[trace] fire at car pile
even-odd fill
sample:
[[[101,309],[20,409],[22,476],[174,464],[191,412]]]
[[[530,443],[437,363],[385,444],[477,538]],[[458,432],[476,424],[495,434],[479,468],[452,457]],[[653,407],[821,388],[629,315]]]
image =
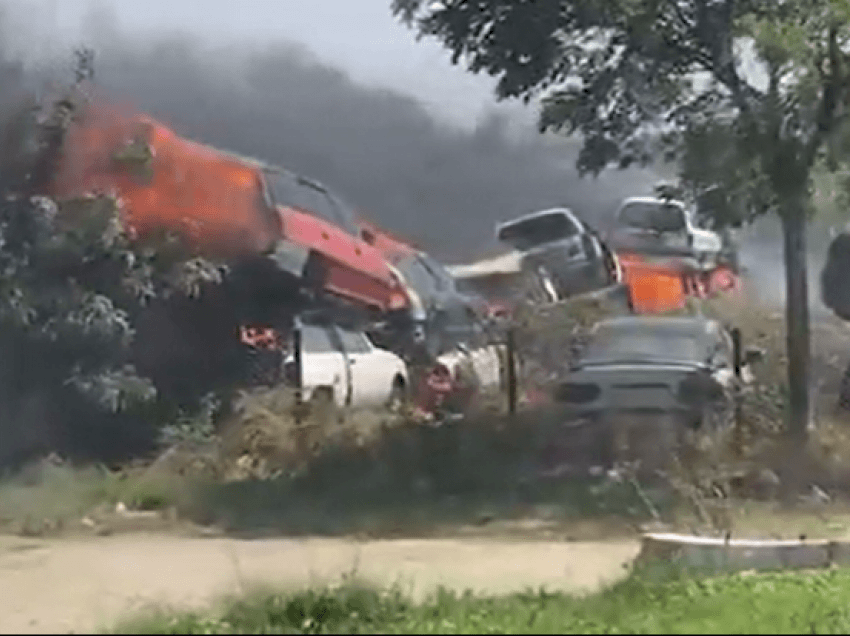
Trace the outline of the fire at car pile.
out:
[[[543,388],[568,371],[570,357],[551,350],[537,351],[518,334],[518,364],[506,345],[509,334],[529,315],[564,314],[590,304],[600,311],[591,323],[612,315],[630,316],[597,328],[594,338],[630,330],[634,333],[597,360],[573,361],[584,376],[606,377],[592,400],[574,383],[555,382],[554,400],[580,407],[579,420],[617,403],[639,411],[659,407],[653,393],[673,382],[676,395],[699,384],[706,356],[728,371],[723,390],[730,388],[755,355],[742,352],[731,335],[714,324],[697,319],[674,324],[653,316],[685,308],[689,299],[734,292],[739,283],[734,253],[717,233],[698,227],[691,210],[679,201],[637,197],[624,201],[609,228],[592,228],[575,209],[556,208],[520,215],[497,226],[496,238],[507,250],[500,256],[464,265],[445,266],[413,244],[379,227],[331,188],[291,169],[215,148],[185,138],[149,116],[97,101],[80,101],[60,135],[27,164],[45,175],[30,194],[49,195],[66,215],[104,196],[117,200],[124,226],[137,241],[168,234],[188,254],[227,265],[226,284],[206,288],[193,299],[153,301],[137,334],[135,364],[162,393],[181,399],[208,392],[234,380],[241,386],[292,386],[304,402],[326,401],[338,407],[412,407],[422,418],[441,421],[450,413],[461,415],[486,391],[504,391],[521,374],[522,400],[548,399]],[[641,347],[646,331],[669,329],[690,333],[697,345],[670,351],[669,359],[654,359]],[[30,137],[44,136],[46,127],[33,117]],[[624,350],[634,359],[615,359]]]

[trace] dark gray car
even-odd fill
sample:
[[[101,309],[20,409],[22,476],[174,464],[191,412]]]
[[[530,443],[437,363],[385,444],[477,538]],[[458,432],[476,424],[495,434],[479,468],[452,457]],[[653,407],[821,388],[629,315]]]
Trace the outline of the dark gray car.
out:
[[[403,278],[405,283],[416,295],[421,305],[421,314],[409,316],[412,327],[416,330],[425,355],[432,358],[455,349],[461,344],[473,349],[485,343],[484,329],[478,310],[484,301],[471,295],[460,292],[453,277],[442,264],[426,253],[419,252],[400,257],[393,264]]]
[[[737,391],[750,377],[749,365],[759,359],[760,353],[756,348],[738,352],[732,334],[718,321],[700,317],[658,317],[628,316],[602,321],[593,330],[566,377],[554,389],[554,399],[565,406],[570,421],[601,427],[599,431],[607,434],[607,428],[612,422],[642,420],[646,422],[674,421],[695,430],[706,424],[725,424],[731,422],[731,411]]]
[[[524,215],[498,225],[496,232],[498,240],[518,251],[522,256],[522,266],[524,270],[538,273],[554,287],[550,292],[553,301],[607,287],[619,282],[620,274],[616,258],[596,232],[568,208],[555,208]]]

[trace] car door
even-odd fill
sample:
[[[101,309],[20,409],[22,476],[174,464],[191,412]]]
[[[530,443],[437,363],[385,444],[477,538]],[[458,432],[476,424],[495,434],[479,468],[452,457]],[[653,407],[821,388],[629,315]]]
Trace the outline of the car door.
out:
[[[660,234],[665,246],[675,252],[688,252],[692,240],[687,211],[681,206],[672,204],[666,204],[659,207],[658,214],[658,223],[664,231]]]
[[[308,398],[319,388],[327,387],[332,390],[334,399],[338,406],[345,406],[348,384],[345,359],[339,347],[334,344],[334,340],[328,327],[316,325],[304,325],[301,329],[303,387]]]
[[[434,323],[442,332],[440,352],[449,350],[461,343],[474,346],[477,334],[476,332],[477,322],[472,306],[463,295],[459,294],[452,278],[439,263],[426,255],[421,255],[420,259],[423,269],[429,275],[436,304]]]
[[[586,252],[584,240],[585,231],[582,225],[576,218],[569,214],[564,213],[564,220],[563,243],[565,255],[568,262],[572,266],[585,262],[589,256]]]
[[[359,408],[380,406],[386,402],[391,392],[395,369],[381,353],[372,344],[364,333],[341,328],[336,329],[350,364],[352,379],[352,406]]]

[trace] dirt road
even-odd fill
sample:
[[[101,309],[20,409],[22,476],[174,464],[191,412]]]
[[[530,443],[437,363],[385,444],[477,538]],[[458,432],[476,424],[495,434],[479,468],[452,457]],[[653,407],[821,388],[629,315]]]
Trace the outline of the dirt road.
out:
[[[638,542],[585,543],[472,540],[403,540],[360,543],[338,539],[267,539],[248,541],[229,538],[202,538],[167,535],[125,535],[93,539],[37,540],[0,537],[0,598],[4,599],[0,622],[0,633],[51,633],[94,630],[111,624],[125,613],[154,603],[193,608],[213,601],[219,596],[266,583],[285,588],[302,587],[336,580],[355,571],[359,578],[386,585],[399,583],[417,598],[439,586],[497,593],[541,587],[579,592],[590,590],[624,575],[625,566],[638,552]]]

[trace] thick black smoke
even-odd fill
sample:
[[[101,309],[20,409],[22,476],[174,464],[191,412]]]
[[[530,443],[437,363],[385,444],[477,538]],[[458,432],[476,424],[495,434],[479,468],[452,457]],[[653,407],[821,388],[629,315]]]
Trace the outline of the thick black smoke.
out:
[[[367,217],[396,232],[410,237],[439,257],[465,260],[492,243],[494,222],[547,206],[568,205],[593,222],[611,210],[622,196],[648,192],[648,177],[639,173],[613,173],[596,181],[580,179],[573,168],[575,145],[537,136],[532,130],[521,142],[507,133],[503,120],[492,114],[470,132],[439,123],[416,101],[395,92],[357,85],[342,71],[319,63],[306,52],[292,45],[214,49],[172,35],[155,42],[130,43],[126,35],[112,32],[105,42],[91,42],[97,52],[96,81],[108,95],[124,100],[164,120],[180,132],[198,140],[286,166],[326,183],[351,201]]]
[[[341,71],[318,63],[295,47],[278,47],[256,52],[200,49],[173,40],[136,47],[109,47],[98,51],[98,82],[110,92],[167,121],[186,135],[218,146],[281,164],[320,180],[339,191],[368,216],[389,229],[415,239],[439,257],[461,259],[490,244],[494,222],[547,206],[567,204],[592,220],[612,209],[621,197],[646,189],[642,175],[616,173],[596,182],[580,180],[573,167],[573,147],[563,143],[555,145],[533,136],[518,142],[507,135],[504,122],[492,115],[469,133],[439,123],[413,99],[388,91],[356,85]]]

